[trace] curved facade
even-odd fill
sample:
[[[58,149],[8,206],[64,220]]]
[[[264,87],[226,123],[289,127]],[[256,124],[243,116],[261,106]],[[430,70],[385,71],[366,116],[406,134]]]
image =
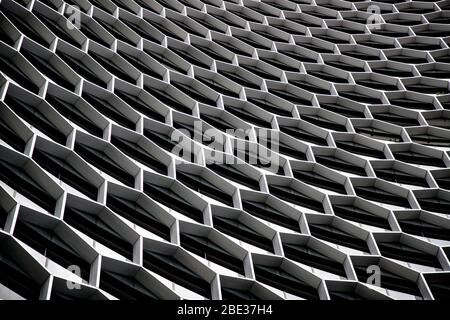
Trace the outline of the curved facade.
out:
[[[450,299],[450,116],[450,2],[311,0],[15,0],[0,0],[0,299],[332,299]]]

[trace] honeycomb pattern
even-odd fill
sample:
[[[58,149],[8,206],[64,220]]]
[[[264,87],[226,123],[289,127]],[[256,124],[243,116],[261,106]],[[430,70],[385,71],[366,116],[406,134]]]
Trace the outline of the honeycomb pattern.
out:
[[[236,0],[1,0],[0,9],[0,299],[435,299],[450,299],[450,93],[450,1]],[[235,161],[223,164],[213,162],[210,141],[190,139],[213,127],[219,130],[218,153]],[[263,129],[278,137],[277,150],[267,153],[278,158],[275,168],[267,168],[267,159],[257,153],[257,162],[250,162],[251,150],[263,150],[272,137],[262,138]],[[179,157],[174,134],[192,148]],[[227,129],[246,129],[244,137],[231,136]],[[238,143],[249,146],[244,157],[238,158]]]

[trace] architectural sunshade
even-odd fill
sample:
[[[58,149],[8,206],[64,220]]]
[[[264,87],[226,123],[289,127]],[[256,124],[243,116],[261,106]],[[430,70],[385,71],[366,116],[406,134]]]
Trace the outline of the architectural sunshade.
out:
[[[247,300],[300,299],[339,300],[384,299],[429,300],[450,299],[450,1],[252,0],[0,0],[0,299],[138,299],[182,299]]]

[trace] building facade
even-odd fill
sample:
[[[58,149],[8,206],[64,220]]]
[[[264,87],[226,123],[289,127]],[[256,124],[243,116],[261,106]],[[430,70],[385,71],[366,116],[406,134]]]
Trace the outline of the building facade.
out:
[[[450,19],[450,1],[259,0],[0,0],[0,299],[213,299],[217,300],[338,299],[450,299],[450,293]]]

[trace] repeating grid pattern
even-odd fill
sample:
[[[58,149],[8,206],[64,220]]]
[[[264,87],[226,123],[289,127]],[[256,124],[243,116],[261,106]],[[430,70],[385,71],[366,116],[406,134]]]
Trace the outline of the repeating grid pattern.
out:
[[[450,295],[450,91],[450,0],[432,1],[250,0],[0,0],[0,298],[57,299],[449,299]],[[248,129],[245,145],[262,148],[261,128],[279,135],[277,167],[270,172],[262,159],[255,163],[236,159],[238,138],[226,133],[226,129]],[[210,141],[194,141],[181,132],[196,133],[201,122],[200,134],[209,128],[218,128],[223,136],[219,145],[223,153],[235,160],[224,164],[210,163]],[[192,151],[180,158],[174,151],[174,133],[190,143]]]

